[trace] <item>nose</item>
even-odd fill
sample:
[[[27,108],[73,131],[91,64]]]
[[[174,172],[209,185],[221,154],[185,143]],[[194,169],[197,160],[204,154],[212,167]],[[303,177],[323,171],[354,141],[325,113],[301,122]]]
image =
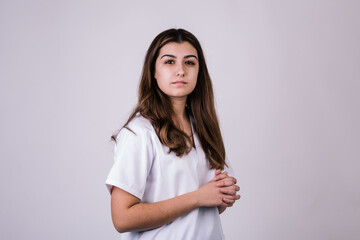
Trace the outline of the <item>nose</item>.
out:
[[[184,66],[181,64],[180,64],[177,70],[177,76],[179,77],[183,77],[185,75]]]

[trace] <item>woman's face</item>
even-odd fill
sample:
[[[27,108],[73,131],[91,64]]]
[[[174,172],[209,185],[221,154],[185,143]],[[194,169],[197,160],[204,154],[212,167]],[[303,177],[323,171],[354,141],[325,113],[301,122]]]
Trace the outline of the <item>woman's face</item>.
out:
[[[177,43],[175,42],[170,42],[162,47],[155,64],[155,78],[160,89],[163,92],[172,99],[182,99],[186,100],[187,96],[193,91],[196,85],[199,69],[198,55],[196,49],[188,42]]]

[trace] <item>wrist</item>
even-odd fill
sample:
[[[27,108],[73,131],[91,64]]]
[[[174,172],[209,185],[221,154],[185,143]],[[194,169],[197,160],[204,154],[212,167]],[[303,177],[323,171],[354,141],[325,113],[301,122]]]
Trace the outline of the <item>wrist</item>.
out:
[[[218,205],[218,210],[219,214],[223,213],[226,209],[227,207],[220,205],[219,207]]]
[[[200,199],[200,195],[199,190],[195,190],[197,191],[194,191],[190,193],[188,194],[190,194],[190,198],[192,203],[194,207],[194,208],[198,208],[201,207]]]

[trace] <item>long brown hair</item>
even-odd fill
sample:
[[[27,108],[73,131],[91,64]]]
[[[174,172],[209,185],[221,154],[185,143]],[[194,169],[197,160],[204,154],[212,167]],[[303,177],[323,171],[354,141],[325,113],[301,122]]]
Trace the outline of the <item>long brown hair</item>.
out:
[[[146,55],[141,77],[139,88],[138,103],[135,109],[124,126],[126,128],[128,123],[139,113],[145,118],[149,120],[153,126],[161,143],[169,147],[169,152],[174,152],[178,156],[182,156],[190,152],[192,146],[188,144],[191,140],[185,133],[176,127],[172,119],[173,109],[169,97],[160,90],[154,77],[155,71],[155,63],[161,48],[166,44],[172,42],[180,43],[184,42],[188,42],[197,50],[199,65],[198,79],[194,90],[187,98],[186,111],[194,120],[194,129],[199,139],[202,148],[212,168],[219,169],[224,169],[225,161],[225,149],[214,105],[214,99],[212,85],[200,43],[194,35],[183,29],[170,29],[161,33],[154,39],[149,48]],[[111,136],[115,142],[117,134]]]

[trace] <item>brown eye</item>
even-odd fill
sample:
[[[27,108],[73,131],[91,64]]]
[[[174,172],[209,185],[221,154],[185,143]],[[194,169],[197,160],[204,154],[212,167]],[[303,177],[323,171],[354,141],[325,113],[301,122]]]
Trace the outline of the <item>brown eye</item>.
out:
[[[185,64],[190,65],[194,65],[196,64],[192,61],[186,61]]]
[[[173,64],[175,62],[172,60],[168,60],[164,63],[167,64]]]

